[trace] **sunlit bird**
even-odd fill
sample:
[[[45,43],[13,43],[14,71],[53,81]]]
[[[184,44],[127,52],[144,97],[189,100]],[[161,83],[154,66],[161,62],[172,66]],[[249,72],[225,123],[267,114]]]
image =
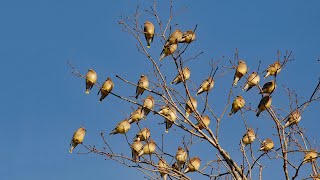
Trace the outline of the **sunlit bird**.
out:
[[[196,96],[204,92],[209,92],[214,86],[214,80],[210,77],[207,78],[209,79],[205,79],[200,86],[200,87],[197,92]]]
[[[97,81],[97,74],[93,69],[89,69],[86,75],[86,94],[89,94],[90,92],[90,91]]]
[[[265,96],[261,99],[259,104],[258,107],[257,111],[258,111],[256,115],[258,118],[260,114],[260,113],[268,108],[272,107],[271,106],[272,101],[271,96],[267,96],[269,95]]]
[[[238,81],[247,73],[247,66],[245,62],[246,61],[240,60],[239,60],[236,70],[234,77],[234,80],[233,85],[237,85]]]
[[[149,21],[145,21],[144,26],[144,32],[145,38],[147,42],[147,47],[150,48],[150,45],[153,41],[155,30],[155,28],[153,24]]]
[[[112,90],[114,88],[114,84],[112,80],[108,77],[106,81],[103,84],[98,93],[98,96],[100,92],[101,94],[101,96],[99,101],[101,102],[104,98],[108,96],[108,95]]]
[[[185,169],[184,173],[192,172],[197,171],[199,170],[201,163],[201,162],[200,158],[196,157],[194,157],[190,159],[186,169]]]
[[[252,143],[256,138],[256,136],[254,130],[252,128],[248,128],[247,132],[243,135],[242,141],[245,146],[246,146]]]
[[[274,142],[269,138],[266,139],[262,141],[262,142],[259,150],[262,151],[267,152],[274,148]]]
[[[77,145],[82,143],[84,139],[86,132],[85,128],[81,127],[79,129],[75,131],[71,140],[70,147],[69,153],[70,152],[71,154],[73,150]]]
[[[191,72],[189,68],[190,67],[186,67],[182,69],[182,74],[179,73],[170,84],[178,84],[182,82],[183,82],[183,78],[184,76],[184,80],[188,80],[190,78]]]
[[[110,135],[119,134],[124,134],[128,132],[131,126],[128,120],[126,119],[118,123],[116,127],[110,132]]]
[[[263,77],[266,78],[269,76],[275,76],[280,73],[282,67],[281,66],[280,62],[278,61],[274,62],[273,64],[269,65],[269,66],[266,71],[267,72],[265,76]]]
[[[244,107],[245,103],[245,101],[243,97],[239,95],[238,95],[234,100],[232,104],[232,107],[230,112],[229,115],[230,117],[233,113],[234,114],[240,110],[240,109]]]
[[[244,91],[248,91],[253,87],[259,84],[260,78],[260,77],[256,72],[252,72],[252,74],[250,74],[247,80],[247,82],[243,89]]]
[[[149,82],[147,76],[143,75],[141,75],[139,81],[138,80],[138,85],[136,89],[136,94],[135,98],[137,99],[139,95],[142,95],[146,88],[147,90],[149,86]]]

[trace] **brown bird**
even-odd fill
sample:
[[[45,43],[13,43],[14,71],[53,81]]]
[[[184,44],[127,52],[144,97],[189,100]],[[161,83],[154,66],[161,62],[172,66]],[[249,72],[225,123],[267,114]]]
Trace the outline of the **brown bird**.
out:
[[[183,82],[183,78],[184,77],[185,80],[188,80],[190,78],[191,72],[189,68],[190,67],[185,67],[184,69],[183,67],[182,73],[182,74],[178,74],[172,82],[170,83],[171,85],[175,83],[175,84],[179,84],[179,83]],[[182,75],[183,73],[183,76],[182,78]]]
[[[136,134],[136,140],[143,141],[149,140],[147,139],[149,138],[151,134],[150,133],[150,129],[149,128],[145,128],[143,129],[139,132]]]
[[[172,44],[176,44],[181,41],[183,34],[178,28],[177,30],[176,30],[170,35],[168,40],[166,41],[165,46],[171,45]]]
[[[191,97],[191,99],[187,101],[185,108],[186,110],[186,118],[188,118],[190,114],[194,112],[195,111],[196,111],[197,106],[197,102],[195,98]]]
[[[92,88],[97,81],[97,74],[93,69],[89,69],[86,75],[86,94],[89,94],[91,89],[92,89]]]
[[[253,87],[259,84],[260,78],[260,77],[256,72],[252,72],[252,74],[250,74],[247,80],[247,82],[243,89],[245,92],[245,90],[248,91]]]
[[[142,149],[138,152],[138,156],[141,156],[147,154],[152,154],[154,153],[156,149],[156,145],[154,141],[152,140],[150,140],[150,141],[143,145]]]
[[[98,96],[101,91],[101,96],[99,102],[100,102],[111,92],[114,87],[114,84],[110,78],[108,77],[106,81],[104,82],[102,86],[98,92]]]
[[[162,106],[159,112],[158,113],[165,116],[169,114],[169,111],[173,111],[176,115],[176,109],[167,105],[166,106]]]
[[[153,109],[155,104],[154,99],[150,94],[144,101],[143,104],[144,111],[144,115],[147,116],[149,113],[151,109]]]
[[[179,146],[175,156],[176,161],[173,165],[173,166],[176,170],[181,171],[181,170],[185,164],[187,160],[187,156],[188,156],[186,151],[181,147]]]
[[[236,69],[236,72],[235,72],[233,85],[237,85],[238,81],[247,73],[247,66],[245,62],[246,61],[240,60],[239,59],[238,65]]]
[[[201,162],[200,158],[196,157],[194,157],[190,159],[187,167],[184,172],[185,173],[197,171],[200,167]]]
[[[176,111],[170,110],[169,110],[167,114],[166,116],[165,114],[166,119],[165,117],[166,128],[165,132],[168,133],[169,130],[172,126],[177,118]]]
[[[160,61],[164,58],[172,54],[177,50],[178,46],[178,44],[171,44],[164,46],[162,52],[160,53],[160,57],[159,59]]]
[[[158,164],[158,169],[161,176],[163,180],[167,180],[168,170],[168,168],[170,168],[166,161],[162,158],[160,158]]]
[[[306,152],[304,156],[303,163],[303,164],[308,163],[314,162],[318,156],[318,154],[316,150],[312,149],[309,150],[311,151]]]
[[[272,101],[271,97],[267,95],[268,96],[265,96],[261,99],[259,104],[258,107],[257,111],[258,111],[256,115],[258,118],[260,114],[260,113],[268,108],[272,107],[271,106]]]
[[[259,150],[262,151],[267,152],[274,148],[274,142],[269,138],[266,139],[262,141],[262,142]]]
[[[207,92],[211,90],[214,86],[214,80],[210,77],[207,78],[209,79],[205,79],[200,86],[200,87],[197,92],[196,96],[204,92]]]
[[[144,112],[143,107],[139,106],[138,109],[137,109],[130,114],[130,117],[128,121],[130,124],[136,122],[137,122],[144,118]]]
[[[182,36],[182,39],[178,42],[183,43],[190,43],[196,39],[196,34],[191,30],[187,30],[189,31],[184,32]]]
[[[256,138],[256,136],[254,130],[252,128],[248,128],[247,132],[243,135],[242,141],[245,146],[246,146],[252,143]]]
[[[109,135],[120,134],[118,133],[123,134],[124,134],[128,132],[131,126],[128,120],[126,119],[118,123],[116,127],[113,129]]]
[[[142,95],[146,88],[147,90],[149,86],[149,82],[147,76],[143,75],[141,75],[139,81],[138,80],[138,85],[136,89],[136,94],[135,98],[137,99],[139,95]]]
[[[298,124],[299,123],[301,119],[301,115],[299,110],[298,109],[296,110],[291,113],[290,114],[285,124],[285,128],[294,124]]]
[[[153,41],[155,30],[155,28],[153,24],[149,21],[145,21],[144,26],[144,30],[145,38],[147,42],[147,47],[150,48],[150,45]]]
[[[278,61],[275,62],[268,67],[266,71],[267,71],[266,75],[263,77],[266,78],[271,75],[274,76],[275,76],[280,73],[282,67],[281,66],[280,62]]]
[[[73,150],[77,145],[82,143],[84,139],[86,131],[85,128],[81,127],[76,131],[75,131],[71,140],[70,146],[71,146],[69,151],[71,154]]]
[[[260,94],[265,93],[269,94],[269,95],[273,93],[276,88],[276,84],[274,80],[272,80],[264,84],[262,88],[262,92],[258,93]]]
[[[195,126],[200,130],[204,129],[204,128],[209,126],[210,122],[210,120],[209,116],[205,115],[203,115],[201,120],[202,122],[197,123]]]
[[[234,114],[242,108],[244,107],[245,103],[245,101],[243,97],[239,95],[234,99],[234,100],[232,104],[231,113],[230,111],[229,115],[230,117],[233,113]]]
[[[143,145],[140,141],[136,139],[132,144],[131,146],[132,154],[132,158],[134,162],[137,162],[139,159],[138,153],[139,155],[139,153],[142,149]]]

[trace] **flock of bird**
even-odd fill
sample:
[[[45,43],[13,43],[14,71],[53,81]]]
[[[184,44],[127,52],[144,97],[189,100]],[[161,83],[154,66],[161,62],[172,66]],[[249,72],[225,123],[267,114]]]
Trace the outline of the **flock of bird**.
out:
[[[155,99],[149,94],[141,106],[131,113],[129,118],[119,122],[115,128],[111,131],[110,135],[127,133],[131,127],[131,123],[137,123],[148,115],[150,111],[154,109]],[[144,128],[136,134],[131,146],[132,152],[132,157],[133,161],[139,161],[140,157],[144,155],[150,155],[156,152],[156,143],[150,137],[151,133],[149,128]],[[183,33],[183,32],[177,29],[169,37],[165,43],[162,51],[160,55],[160,60],[174,53],[178,47],[178,43],[190,43],[195,40],[196,36],[194,32],[190,30]],[[184,173],[196,171],[200,168],[200,157],[187,158],[187,153],[183,148],[179,146],[175,158],[176,162],[171,166],[180,172],[184,168]],[[258,117],[260,113],[270,107],[272,102],[271,95],[276,90],[276,83],[274,79],[264,84],[260,92],[263,96],[258,106],[256,116]],[[164,117],[166,126],[165,131],[167,134],[177,118],[177,113],[175,108],[171,106],[166,105],[161,107],[157,113]],[[81,126],[73,135],[70,146],[70,154],[78,144],[82,143],[85,136],[86,130]],[[114,89],[114,82],[108,77],[100,88],[98,95],[101,94],[99,101],[102,101]],[[234,77],[233,85],[236,86],[238,82],[243,76],[247,74],[248,69],[245,61],[239,60]],[[97,74],[94,70],[89,69],[86,75],[86,94],[89,94],[90,91],[97,82]],[[147,20],[144,24],[144,34],[149,49],[154,37],[154,25]],[[135,96],[136,100],[145,90],[149,88],[149,81],[146,75],[141,75],[137,85]],[[248,77],[243,90],[248,91],[259,84],[260,78],[257,72],[252,72]],[[181,74],[179,72],[170,84],[179,84],[189,79],[191,74],[189,67],[183,67]],[[208,92],[214,87],[214,79],[208,76],[201,84],[197,91],[196,96],[204,92]],[[239,95],[234,99],[229,116],[236,113],[245,106],[245,101],[243,97]],[[272,76],[276,77],[281,71],[281,65],[278,60],[267,68],[265,78]],[[185,104],[185,117],[188,118],[190,114],[196,111],[197,105],[197,100],[192,96]],[[286,127],[296,124],[302,119],[299,110],[296,110],[288,116],[285,126]],[[167,179],[169,164],[161,157],[158,163],[158,169],[163,179]],[[241,140],[245,146],[251,144],[256,138],[254,130],[249,128]],[[260,148],[261,151],[267,152],[274,148],[274,142],[269,138],[262,141]],[[195,125],[197,129],[201,130],[209,126],[210,122],[210,117],[204,114],[201,118],[202,122]],[[310,153],[306,153],[304,161],[311,162],[315,152],[310,150]]]

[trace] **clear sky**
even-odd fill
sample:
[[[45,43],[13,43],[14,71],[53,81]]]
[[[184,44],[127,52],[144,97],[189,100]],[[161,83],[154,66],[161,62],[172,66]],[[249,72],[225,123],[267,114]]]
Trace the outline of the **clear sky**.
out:
[[[96,144],[101,147],[100,132],[110,132],[116,124],[130,113],[133,106],[111,96],[106,98],[102,103],[98,103],[97,88],[89,95],[85,95],[84,80],[72,75],[67,64],[68,59],[84,74],[89,67],[95,69],[98,73],[100,84],[107,77],[111,77],[116,84],[114,91],[120,95],[129,96],[134,95],[135,87],[126,85],[114,76],[118,74],[133,82],[137,81],[140,74],[149,72],[146,58],[136,51],[134,38],[122,31],[122,27],[116,22],[123,16],[133,15],[138,2],[143,9],[150,7],[153,1],[134,1],[129,0],[111,1],[85,1],[14,0],[0,2],[0,63],[2,80],[0,97],[1,131],[2,146],[0,150],[0,178],[10,180],[40,180],[75,179],[79,180],[96,179],[142,179],[144,175],[111,161],[107,161],[96,155],[77,155],[77,152],[84,152],[83,146],[78,147],[72,155],[68,153],[69,144],[72,134],[78,127],[83,126],[87,129],[86,144]],[[239,48],[239,56],[245,59],[251,70],[257,69],[258,61],[262,60],[261,69],[265,68],[276,59],[276,51],[292,50],[294,58],[279,75],[279,89],[274,95],[273,105],[288,109],[288,100],[281,85],[294,89],[304,100],[309,97],[320,75],[320,45],[320,15],[319,10],[320,2],[316,0],[302,1],[295,0],[287,1],[189,1],[174,1],[174,21],[183,30],[193,29],[198,24],[197,41],[190,45],[189,57],[201,51],[205,52],[195,61],[191,61],[187,64],[192,70],[191,80],[198,85],[206,78],[209,70],[208,64],[211,59],[218,59],[225,55],[225,62],[233,56],[235,48]],[[236,156],[239,140],[245,131],[241,116],[237,114],[231,118],[223,119],[220,136],[221,144],[232,155]],[[318,119],[319,103],[311,105],[303,115],[300,125],[305,127],[312,143],[319,145]],[[219,113],[226,101],[225,91],[230,87],[233,76],[233,72],[218,80],[210,96],[210,103]],[[259,138],[273,137],[273,123],[264,118],[257,119],[252,111],[246,116],[251,127],[259,128]],[[159,141],[164,130],[163,125],[157,125],[163,120],[150,116],[142,126],[150,126],[155,140]],[[263,173],[266,180],[272,177],[283,177],[281,173],[281,164],[271,167],[272,163],[265,156],[261,161],[266,167]],[[174,154],[181,139],[175,138],[183,133],[175,128],[166,138],[167,150]],[[130,155],[130,151],[122,135],[112,136],[107,139],[117,150]],[[191,147],[192,156],[199,155],[204,163],[216,155],[214,149]],[[244,94],[238,87],[234,93],[241,93],[255,108],[260,98],[255,89]],[[170,59],[163,59],[164,71],[169,80],[177,73]],[[159,13],[164,21],[168,16],[168,1],[160,0],[159,5]],[[161,49],[160,39],[155,39],[150,50],[151,55],[157,59]],[[143,11],[141,18],[140,25],[147,19],[154,22],[154,18]],[[138,131],[135,126],[127,136],[131,137]],[[301,172],[310,172],[310,166],[305,166]],[[302,159],[302,154],[297,154],[297,159]],[[202,179],[194,173],[191,177]],[[260,143],[256,142],[254,147],[258,147]],[[239,162],[242,158],[234,158]],[[238,84],[243,85],[243,80]]]

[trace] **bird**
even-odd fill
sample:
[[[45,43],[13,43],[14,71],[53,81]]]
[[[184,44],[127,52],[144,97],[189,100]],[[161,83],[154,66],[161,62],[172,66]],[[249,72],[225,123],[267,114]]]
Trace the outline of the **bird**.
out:
[[[141,149],[142,151],[143,144],[141,143],[142,142],[136,139],[132,144],[130,147],[131,147],[132,153],[132,158],[134,162],[137,162],[139,160],[139,156],[138,155],[140,151]]]
[[[154,153],[156,149],[156,145],[154,141],[151,139],[150,139],[148,143],[147,141],[146,145],[145,143],[138,153],[138,155],[139,157],[146,154],[152,154]]]
[[[234,85],[236,86],[238,82],[247,72],[247,66],[244,60],[239,60],[238,65],[236,69],[236,73],[235,71],[233,86]]]
[[[252,128],[248,128],[247,132],[243,135],[242,142],[245,146],[246,146],[252,143],[256,138],[256,136],[254,130]]]
[[[168,133],[169,130],[172,126],[177,118],[176,111],[170,110],[169,110],[167,114],[165,116],[165,120],[166,128],[165,132]]]
[[[144,26],[144,32],[145,38],[147,42],[147,47],[150,48],[150,45],[153,41],[155,30],[155,28],[153,24],[149,21],[145,21]]]
[[[269,94],[269,95],[273,93],[276,88],[276,84],[274,80],[272,80],[268,82],[263,85],[261,93],[260,91],[259,94],[263,94],[264,93]]]
[[[161,51],[159,60],[161,61],[162,59],[172,54],[177,50],[178,46],[178,44],[174,43],[176,44],[172,44],[166,45],[164,46],[162,51]]]
[[[108,95],[112,90],[114,88],[114,84],[112,80],[108,77],[106,81],[103,84],[99,91],[98,92],[98,96],[101,91],[101,96],[99,100],[100,103],[104,98],[108,96]]]
[[[150,110],[154,108],[155,103],[154,99],[151,95],[147,95],[149,96],[144,100],[143,104],[144,114],[146,116],[149,114]]]
[[[81,144],[83,141],[86,133],[86,129],[83,127],[81,127],[75,131],[71,140],[70,146],[69,153],[72,153],[74,148],[79,144]]]
[[[125,120],[120,121],[115,128],[111,131],[109,135],[120,134],[124,134],[128,132],[131,126],[128,120],[127,119],[123,119]]]
[[[244,91],[248,91],[253,87],[259,84],[260,78],[260,76],[256,73],[258,72],[252,72],[252,74],[250,74],[247,80],[247,82],[243,89]]]
[[[201,161],[199,157],[194,157],[190,159],[187,167],[184,172],[185,173],[197,171],[200,167]]]
[[[94,85],[97,81],[97,74],[93,69],[89,69],[87,73],[85,79],[86,77],[86,94],[89,94],[90,92],[90,91]]]
[[[181,43],[190,43],[196,39],[196,34],[191,30],[187,30],[189,31],[184,32],[180,41],[178,42]]]
[[[162,106],[160,109],[160,111],[158,113],[164,116],[168,115],[169,111],[173,111],[176,115],[176,109],[167,105],[166,106]]]
[[[266,78],[271,75],[276,77],[276,75],[280,73],[282,67],[280,66],[282,66],[279,61],[274,62],[273,64],[269,65],[269,66],[266,71],[267,72],[265,76],[263,77]]]
[[[150,129],[149,128],[145,128],[143,129],[136,134],[136,139],[140,141],[145,141],[149,139],[147,138],[149,138],[151,134],[150,133]]]
[[[285,128],[294,124],[298,124],[300,122],[301,118],[301,114],[299,110],[298,109],[296,110],[291,113],[290,114],[285,124]]]
[[[176,170],[181,171],[181,170],[185,164],[187,160],[187,158],[188,156],[186,151],[180,146],[179,146],[175,156],[176,161],[173,165],[173,166]]]
[[[183,37],[183,33],[180,31],[182,30],[176,29],[169,37],[164,46],[173,45],[171,44],[176,44],[181,41],[182,37]]]
[[[185,107],[186,111],[186,118],[188,118],[190,114],[194,112],[195,111],[196,111],[197,106],[197,102],[195,98],[191,97],[190,98],[187,102]]]
[[[201,122],[200,122],[195,125],[197,127],[195,128],[201,130],[209,126],[210,122],[210,120],[209,116],[205,115],[204,114],[201,118]]]
[[[166,161],[162,158],[160,158],[158,164],[158,169],[161,176],[163,180],[167,180],[168,172],[168,168],[170,168]]]
[[[138,85],[136,89],[136,94],[135,98],[137,99],[139,95],[142,95],[146,88],[147,90],[149,86],[149,82],[147,76],[143,75],[141,75],[139,81],[138,80]]]
[[[268,96],[265,96],[261,99],[259,104],[258,107],[257,111],[258,111],[256,115],[258,118],[260,114],[260,113],[270,107],[271,107],[271,105],[272,101],[271,96],[267,95]]]
[[[196,96],[204,92],[209,92],[214,86],[214,82],[213,78],[209,77],[208,78],[204,80],[200,86],[200,87],[197,92]]]
[[[308,163],[314,162],[318,156],[318,154],[316,150],[312,149],[308,150],[310,151],[305,152],[304,158],[303,160],[303,164]]]
[[[144,112],[143,107],[139,106],[137,109],[130,114],[130,117],[128,121],[130,124],[136,122],[137,122],[144,118]]]
[[[189,68],[190,67],[186,67],[182,69],[182,74],[178,73],[178,74],[170,84],[171,84],[171,85],[175,83],[175,84],[179,84],[179,83],[183,82],[183,78],[185,80],[188,80],[190,78],[191,72]],[[183,74],[183,77],[182,76]]]
[[[262,142],[259,150],[262,151],[267,152],[274,148],[274,142],[269,138],[266,139],[262,141]]]
[[[245,102],[244,98],[240,95],[238,95],[234,100],[232,104],[232,107],[230,112],[229,115],[230,117],[233,113],[234,114],[242,108],[244,107],[245,103]]]

